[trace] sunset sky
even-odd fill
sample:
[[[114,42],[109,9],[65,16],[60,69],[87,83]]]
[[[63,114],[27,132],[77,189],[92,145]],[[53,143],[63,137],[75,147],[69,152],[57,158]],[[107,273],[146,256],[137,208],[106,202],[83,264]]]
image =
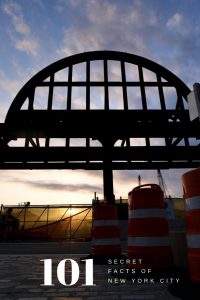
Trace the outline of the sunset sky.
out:
[[[164,1],[156,0],[45,0],[24,0],[8,1],[0,0],[0,122],[4,122],[5,117],[11,103],[16,94],[31,77],[48,65],[60,59],[77,53],[95,50],[109,50],[124,51],[146,57],[162,65],[174,73],[192,89],[193,84],[200,81],[200,20],[199,16],[200,6],[199,0],[168,0]],[[11,170],[0,170],[1,179],[0,186],[0,204],[16,204],[20,202],[29,201],[33,204],[51,204],[90,203],[96,191],[98,198],[102,198],[102,172],[78,170],[71,171],[63,170],[33,171]],[[122,197],[127,199],[127,194],[137,183],[138,174],[142,175],[142,183],[153,182],[157,183],[156,171],[114,171],[114,190],[116,198]],[[163,174],[169,193],[173,196],[182,196],[181,176],[186,170],[165,170]]]

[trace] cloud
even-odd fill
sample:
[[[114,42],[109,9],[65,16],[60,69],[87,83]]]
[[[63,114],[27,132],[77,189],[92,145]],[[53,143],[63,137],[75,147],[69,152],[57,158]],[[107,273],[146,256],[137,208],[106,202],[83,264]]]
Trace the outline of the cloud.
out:
[[[64,37],[63,44],[57,51],[57,53],[61,56],[69,56],[76,53],[87,51],[91,51],[99,49],[101,49],[103,44],[104,40],[101,34],[99,33],[93,34],[92,29],[87,28],[83,28],[79,30],[76,30],[78,29],[73,27],[66,30],[65,33]]]
[[[9,180],[16,183],[19,183],[31,186],[33,188],[39,188],[45,190],[49,190],[63,192],[86,192],[86,193],[90,192],[94,193],[95,192],[100,193],[102,192],[102,188],[97,185],[87,184],[82,183],[76,184],[71,184],[73,183],[67,184],[63,183],[54,181],[55,182],[34,180],[33,181],[24,179],[14,178],[13,176],[13,178]]]
[[[82,14],[72,25],[65,30],[62,44],[59,48],[57,52],[59,55],[66,56],[85,51],[100,50],[120,50],[140,54],[141,52],[145,53],[149,53],[148,48],[140,31],[146,30],[146,28],[153,27],[156,25],[157,19],[155,14],[152,9],[144,10],[135,0],[132,4],[120,6],[115,2],[90,0],[92,1],[82,2],[82,10],[78,13]],[[75,18],[75,11],[74,16]]]
[[[121,170],[119,171],[114,171],[114,178],[115,190],[118,195],[127,195],[129,191],[138,186],[138,175],[140,175],[142,184],[158,184],[158,178],[157,171],[155,170]],[[183,193],[182,188],[181,178],[183,174],[187,171],[189,170],[186,169],[181,169],[177,170],[162,170],[162,175],[165,185],[165,187],[167,195],[171,195],[173,197],[182,197]]]
[[[4,4],[2,8],[4,13],[10,17],[13,26],[10,30],[9,28],[9,33],[11,40],[13,43],[16,49],[18,49],[18,50],[34,56],[37,55],[39,48],[39,43],[37,39],[32,36],[31,30],[29,26],[25,21],[22,13],[22,9],[20,5],[14,2],[8,2]]]
[[[143,183],[150,182],[152,180],[156,183],[155,181],[157,180],[156,177],[156,171],[154,170],[143,171],[139,170],[119,170],[121,171],[116,170],[115,172],[114,170],[114,176],[117,182],[118,180],[122,183],[125,183],[130,185],[136,184],[137,186],[138,179],[138,175],[142,175],[141,176],[144,181]]]
[[[87,6],[88,18],[89,21],[94,24],[102,24],[102,20],[104,22],[104,26],[106,24],[113,23],[113,21],[118,13],[118,9],[116,5],[114,4],[103,1],[100,2],[95,0],[90,0],[92,1],[89,1]]]
[[[57,53],[59,57],[69,56],[80,52],[100,50],[111,50],[124,51],[140,55],[148,58],[161,64],[181,78],[185,83],[191,87],[194,82],[200,77],[200,70],[197,65],[200,63],[199,50],[200,45],[199,34],[199,30],[197,26],[193,28],[192,23],[185,12],[181,13],[177,10],[167,19],[164,12],[159,16],[151,5],[145,4],[141,1],[134,1],[121,3],[121,1],[111,1],[105,0],[101,1],[91,0],[86,1],[82,1],[78,9],[72,7],[71,17],[75,21],[69,26],[65,28],[62,42],[57,49]]]
[[[176,13],[167,21],[166,26],[171,29],[177,29],[182,28],[183,24],[183,20],[184,20],[183,16],[179,13]]]
[[[36,40],[32,39],[23,38],[21,39],[17,39],[13,38],[13,40],[15,44],[16,49],[17,49],[24,52],[31,53],[33,55],[37,55],[38,51],[38,42]]]
[[[0,71],[0,96],[2,100],[1,102],[0,121],[0,122],[4,122],[7,112],[13,98],[15,97],[21,86],[21,84],[20,80],[14,79],[10,79],[1,69]]]
[[[67,2],[68,5],[68,2],[71,6],[75,7],[79,5],[79,3],[80,5],[82,0],[65,0],[63,1]]]
[[[30,34],[30,30],[29,26],[25,23],[22,15],[20,14],[22,13],[21,8],[17,3],[11,2],[4,5],[3,9],[6,14],[11,17],[13,25],[17,33],[19,33],[23,35],[28,35]]]
[[[12,101],[16,96],[19,91],[27,81],[30,78],[35,74],[38,72],[34,69],[36,66],[33,68],[24,68],[18,64],[15,58],[11,59],[11,61],[14,70],[11,77],[8,73],[7,75],[7,69],[0,69],[0,93],[1,105],[0,118],[0,122],[4,121],[6,115]]]
[[[13,79],[9,79],[6,75],[3,70],[0,70],[0,89],[5,92],[13,98],[19,90],[20,86],[21,88],[21,84],[20,80]]]
[[[57,0],[55,5],[55,9],[60,13],[62,13],[68,8],[68,4],[69,5],[73,7],[77,7],[80,3],[81,5],[82,0]]]
[[[69,26],[65,28],[62,42],[58,48],[57,53],[59,57],[69,56],[80,52],[100,50],[111,50],[124,51],[140,55],[146,57],[163,65],[173,72],[189,85],[192,85],[195,80],[200,77],[200,70],[198,67],[198,63],[194,63],[194,57],[196,62],[200,62],[199,53],[200,42],[198,37],[199,33],[198,26],[194,27],[187,15],[179,12],[172,14],[170,18],[166,19],[165,14],[159,16],[154,8],[139,1],[125,2],[120,2],[104,0],[102,1],[90,0],[80,2],[81,10],[72,7],[72,17],[75,21]],[[182,63],[187,60],[187,64]]]

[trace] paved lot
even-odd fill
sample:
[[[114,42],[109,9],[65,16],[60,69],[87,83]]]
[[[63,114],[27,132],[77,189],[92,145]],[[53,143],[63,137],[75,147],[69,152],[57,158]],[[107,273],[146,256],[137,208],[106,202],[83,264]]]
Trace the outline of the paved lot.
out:
[[[82,300],[86,299],[91,300],[121,300],[144,299],[152,299],[173,300],[177,299],[170,294],[167,289],[167,283],[161,283],[155,282],[154,284],[142,283],[132,283],[129,279],[124,283],[108,283],[108,279],[113,278],[108,272],[109,265],[94,265],[94,280],[95,286],[82,286],[85,281],[85,265],[80,263],[79,259],[86,255],[72,254],[58,254],[56,255],[51,253],[49,254],[32,254],[28,255],[18,254],[0,254],[0,300],[14,300],[12,299],[24,300]],[[80,271],[80,279],[76,285],[68,287],[64,286],[58,282],[56,274],[56,265],[62,260],[67,258],[75,259],[79,263]],[[43,263],[39,260],[53,258],[53,280],[54,286],[41,286],[44,280],[44,268]],[[70,274],[70,270],[66,269],[66,282],[68,279]],[[85,253],[87,253],[87,248],[82,247]],[[81,251],[80,244],[76,249]],[[11,248],[11,243],[9,247]]]
[[[64,253],[73,254],[81,253],[84,254],[89,254],[91,248],[92,242],[74,241],[49,242],[41,241],[34,241],[32,242],[0,242],[0,254],[12,254],[17,255],[44,254],[66,254]],[[126,243],[122,243],[122,250],[126,252]]]

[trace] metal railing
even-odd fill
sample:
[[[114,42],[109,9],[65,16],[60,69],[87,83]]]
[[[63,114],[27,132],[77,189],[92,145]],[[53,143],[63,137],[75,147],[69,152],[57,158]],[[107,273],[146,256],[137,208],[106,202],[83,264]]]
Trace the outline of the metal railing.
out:
[[[88,239],[91,237],[92,217],[92,205],[49,205],[43,206],[39,205],[23,206],[4,206],[3,209],[5,214],[9,207],[11,209],[10,216],[13,225],[12,236],[15,237],[24,237],[29,238],[33,237],[38,238],[61,239]]]

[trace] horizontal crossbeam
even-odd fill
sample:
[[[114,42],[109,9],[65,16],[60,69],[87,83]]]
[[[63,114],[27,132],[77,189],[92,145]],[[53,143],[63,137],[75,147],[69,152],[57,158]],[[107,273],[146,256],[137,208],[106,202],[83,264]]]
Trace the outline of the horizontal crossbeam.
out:
[[[169,110],[163,111],[157,110],[145,111],[141,110],[117,111],[79,111],[44,111],[40,110],[34,111],[20,111],[10,114],[11,118],[5,123],[0,125],[0,137],[10,137],[10,139],[28,137],[35,138],[33,137],[43,138],[47,137],[52,138],[71,138],[75,137],[84,138],[88,137],[101,140],[109,138],[113,138],[114,140],[132,137],[158,137],[162,138],[169,137],[173,138],[182,137],[193,137],[200,138],[200,125],[196,122],[190,122],[188,111],[179,111]]]
[[[112,161],[153,161],[157,162],[162,161],[171,161],[175,160],[179,161],[183,160],[188,161],[196,160],[200,160],[200,146],[173,146],[169,147],[163,146],[153,146],[149,147],[141,146],[136,146],[134,147],[114,147],[110,149],[106,149],[102,147],[48,147],[50,148],[42,147],[14,147],[2,148],[0,151],[0,161],[5,162],[21,162],[28,161],[37,162],[50,161],[54,162],[65,161],[74,161],[78,162],[83,161],[103,161],[108,158]]]
[[[0,169],[12,170],[16,169],[17,170],[22,169],[20,170],[49,169],[71,169],[76,170],[74,169],[97,170],[103,170],[104,164],[100,162],[90,163],[86,162],[82,163],[78,162],[50,162],[52,163],[46,162],[21,162],[1,163],[0,161]],[[196,161],[176,161],[168,162],[169,161],[162,162],[133,162],[129,163],[125,162],[113,162],[111,165],[113,170],[146,170],[169,169],[196,168],[200,166],[200,160]]]

